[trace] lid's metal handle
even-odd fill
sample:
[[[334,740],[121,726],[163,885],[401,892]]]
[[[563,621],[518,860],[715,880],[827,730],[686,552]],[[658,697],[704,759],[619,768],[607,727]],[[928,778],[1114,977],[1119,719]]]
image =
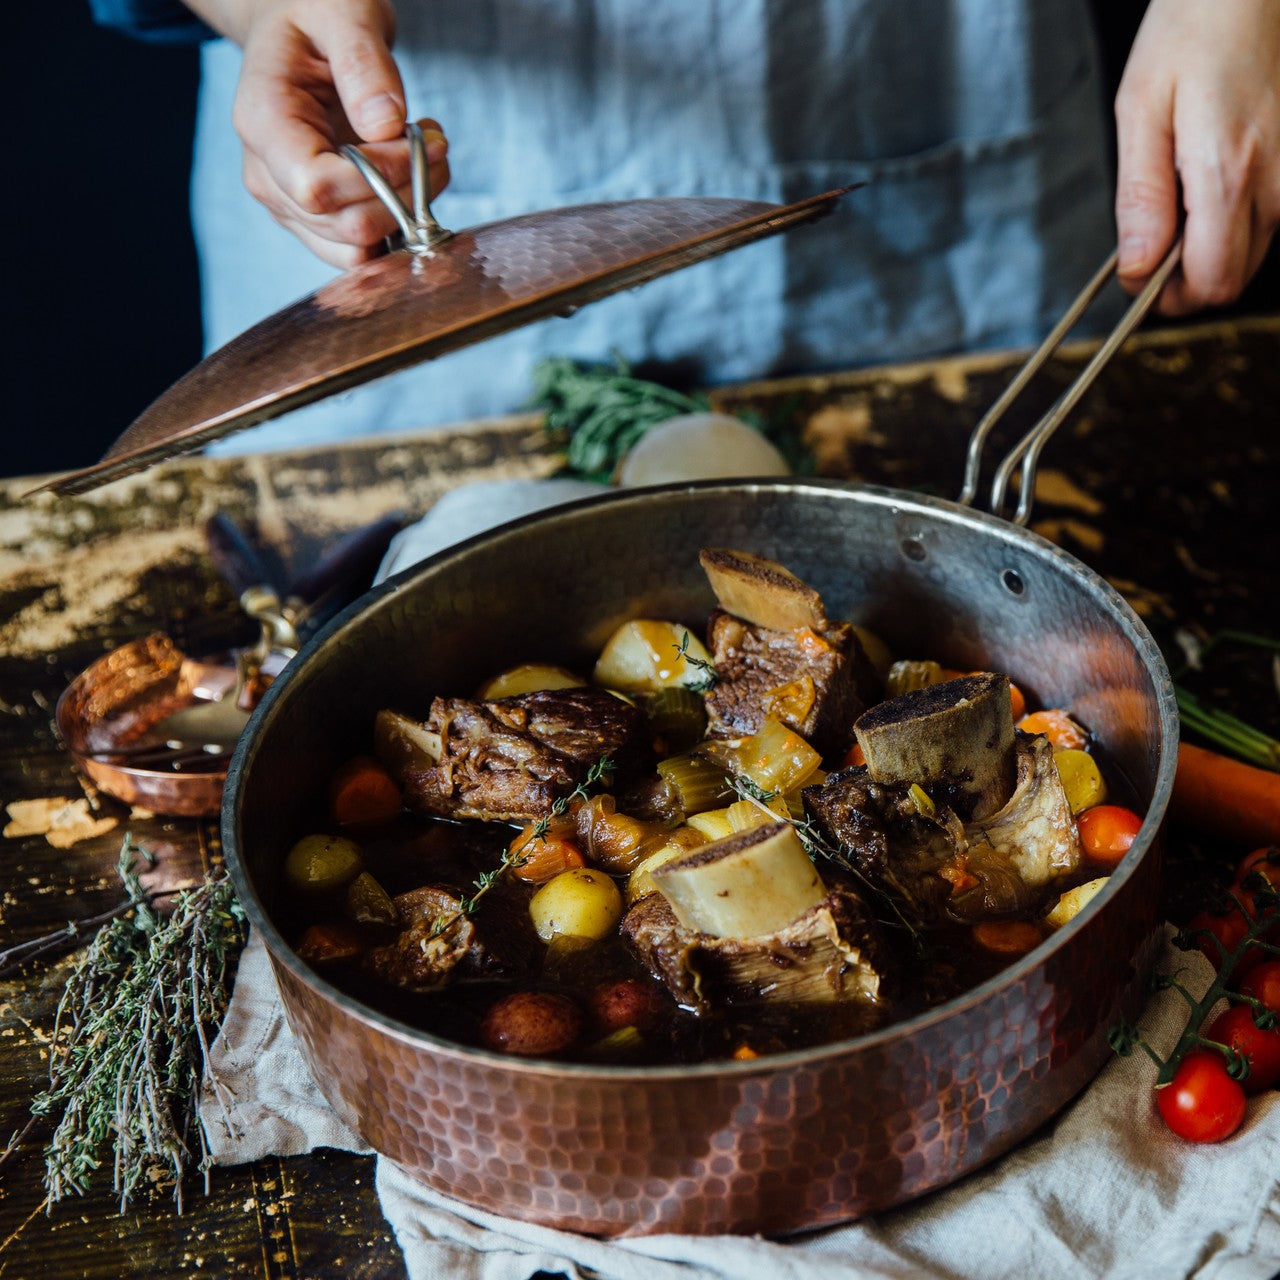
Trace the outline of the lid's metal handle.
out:
[[[1026,526],[1034,499],[1036,471],[1042,448],[1115,353],[1148,312],[1180,260],[1183,240],[1178,239],[1158,268],[1086,366],[1045,415],[1015,445],[999,464],[992,486],[991,511],[1001,513],[1014,469],[1022,463],[1018,506],[1012,522]],[[1114,273],[1118,256],[1114,250],[973,430],[969,441],[963,486],[957,502],[970,506],[977,492],[983,449],[991,429],[1047,360]]]
[[[413,207],[411,211],[383,175],[355,145],[344,144],[340,151],[354,163],[375,194],[397,221],[405,246],[412,254],[428,256],[437,245],[454,234],[440,225],[431,212],[429,200],[429,167],[424,136],[419,125],[412,122],[406,125],[405,134],[410,144],[410,166]]]

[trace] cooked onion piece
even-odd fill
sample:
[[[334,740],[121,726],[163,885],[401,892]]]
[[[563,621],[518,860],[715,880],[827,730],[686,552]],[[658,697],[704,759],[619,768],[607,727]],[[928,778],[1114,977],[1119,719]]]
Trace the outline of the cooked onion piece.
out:
[[[784,822],[737,833],[652,869],[651,876],[684,928],[717,937],[750,938],[777,932],[824,899],[827,890],[794,830]]]
[[[596,684],[626,692],[655,691],[666,687],[699,685],[704,681],[711,664],[709,654],[702,642],[686,627],[670,621],[642,619],[625,623],[614,632],[606,643],[596,663],[592,678]]]

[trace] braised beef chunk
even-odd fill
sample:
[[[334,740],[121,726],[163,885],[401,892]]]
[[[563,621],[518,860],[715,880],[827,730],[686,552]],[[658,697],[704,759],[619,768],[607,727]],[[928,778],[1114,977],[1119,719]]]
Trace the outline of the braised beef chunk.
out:
[[[637,957],[682,1006],[702,1012],[727,1004],[776,1003],[823,1004],[848,1001],[874,1005],[879,1002],[880,975],[875,960],[879,947],[870,919],[857,895],[839,887],[784,929],[763,937],[740,938],[714,937],[684,928],[661,893],[651,893],[635,904],[621,922],[621,934]]]
[[[425,728],[439,739],[440,756],[433,766],[423,769],[408,768],[401,778],[409,808],[444,817],[515,821],[534,820],[549,813],[555,801],[585,781],[592,767],[606,757],[614,763],[613,781],[628,779],[649,762],[649,746],[641,714],[632,706],[602,689],[584,687],[539,691],[493,701],[435,698]]]
[[[475,927],[460,911],[459,899],[444,889],[427,886],[399,896],[393,900],[405,923],[401,931],[391,943],[370,949],[364,957],[364,965],[373,976],[390,985],[417,992],[436,989],[449,980],[455,970],[479,945]]]
[[[1025,875],[1022,857],[988,839],[982,825],[965,826],[949,808],[938,803],[931,812],[922,812],[918,797],[907,783],[874,783],[865,767],[829,775],[822,784],[803,789],[802,795],[806,814],[819,838],[842,852],[862,875],[897,902],[901,910],[919,924],[935,924],[945,920],[966,921],[1023,913],[1038,906],[1046,879]],[[1031,843],[1044,840],[1047,833],[1031,834]]]
[[[717,608],[708,621],[707,638],[718,680],[707,694],[709,732],[715,736],[743,736],[758,731],[765,719],[777,719],[801,735],[825,757],[842,752],[852,740],[853,724],[869,702],[878,696],[879,682],[850,624],[830,622],[820,629],[805,627],[787,631],[764,629]]]
[[[932,816],[924,814],[907,784],[873,782],[864,766],[829,775],[822,784],[804,788],[802,795],[805,812],[819,838],[841,851],[861,874],[883,891],[895,897],[920,923],[945,918],[954,886],[947,878],[949,868],[966,849],[962,826],[948,808],[940,805]]]
[[[397,896],[394,901],[404,926],[390,943],[370,949],[362,961],[367,972],[382,982],[412,992],[430,992],[456,980],[508,978],[532,972],[542,949],[528,919],[527,894],[486,895],[471,918],[462,913],[460,893],[449,887],[427,886]]]

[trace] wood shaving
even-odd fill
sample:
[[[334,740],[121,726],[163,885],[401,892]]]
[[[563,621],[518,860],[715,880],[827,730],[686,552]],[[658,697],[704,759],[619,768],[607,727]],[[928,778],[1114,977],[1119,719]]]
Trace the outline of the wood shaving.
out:
[[[1096,553],[1102,550],[1105,539],[1101,530],[1080,520],[1066,518],[1033,522],[1033,531],[1053,542],[1060,544],[1067,538],[1073,539],[1076,543],[1090,551]]]
[[[1099,515],[1104,509],[1104,504],[1078,486],[1063,472],[1051,469],[1041,469],[1037,475],[1035,491],[1036,502],[1047,503],[1077,510],[1089,515]]]
[[[934,388],[941,397],[953,403],[964,403],[968,394],[968,379],[966,367],[958,362],[940,364],[935,371],[933,379]]]
[[[82,841],[106,834],[119,824],[115,817],[96,818],[91,814],[88,799],[82,798],[72,800],[60,797],[49,797],[10,802],[5,806],[11,820],[3,829],[3,837],[12,839],[42,834],[51,846],[58,849],[66,849]]]

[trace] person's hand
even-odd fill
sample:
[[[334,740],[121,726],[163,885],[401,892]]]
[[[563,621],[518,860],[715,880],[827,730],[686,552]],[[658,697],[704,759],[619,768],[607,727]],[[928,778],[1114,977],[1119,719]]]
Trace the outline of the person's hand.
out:
[[[198,0],[190,5],[217,29],[242,44],[245,56],[233,110],[233,122],[244,148],[243,178],[247,190],[286,228],[327,263],[346,268],[376,256],[397,225],[352,163],[336,150],[343,143],[355,142],[409,203],[409,145],[402,135],[406,118],[405,91],[391,52],[395,21],[391,0]],[[436,121],[423,119],[433,196],[448,183],[447,143]]]
[[[1121,282],[1136,293],[1157,267],[1175,240],[1180,209],[1185,211],[1182,268],[1164,289],[1157,308],[1169,316],[1233,301],[1260,265],[1280,218],[1280,0],[1151,0],[1126,66],[1117,97],[1118,173],[1116,208]]]

